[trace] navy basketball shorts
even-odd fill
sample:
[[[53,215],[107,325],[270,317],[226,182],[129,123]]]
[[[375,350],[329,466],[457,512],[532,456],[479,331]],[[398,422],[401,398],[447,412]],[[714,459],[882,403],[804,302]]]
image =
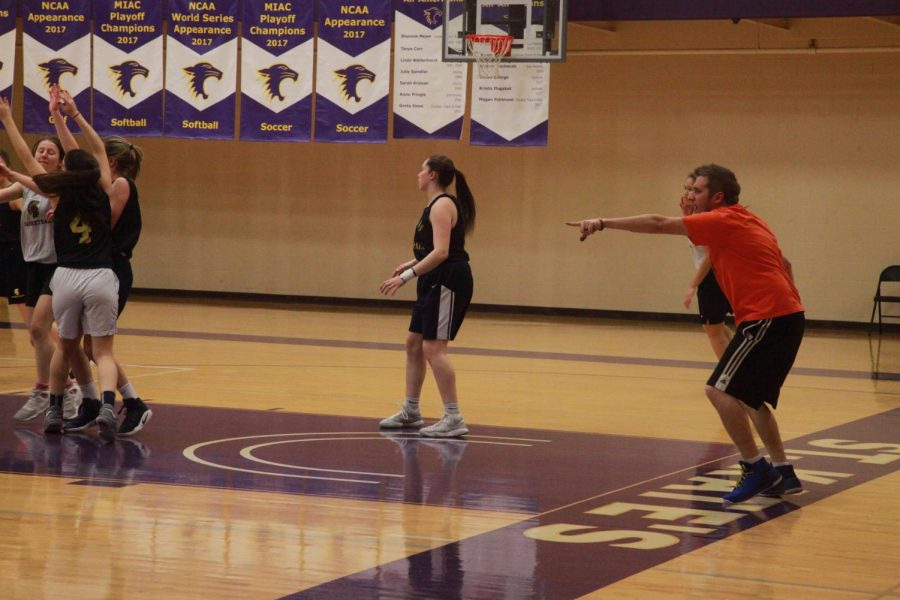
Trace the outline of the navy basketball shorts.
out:
[[[453,340],[463,322],[473,294],[473,281],[471,269],[468,262],[443,263],[439,268],[419,278],[417,282],[417,299],[412,314],[409,332],[421,334],[425,340]]]
[[[722,291],[715,277],[714,273],[711,269],[698,287],[697,292],[698,307],[701,325],[714,325],[721,324],[725,322],[726,315],[734,313],[728,300]]]
[[[113,271],[117,278],[119,283],[118,294],[118,316],[122,315],[133,285],[133,274],[130,259],[118,253],[114,253],[113,262]]]
[[[781,388],[793,364],[802,340],[805,324],[804,312],[767,319],[743,322],[739,325],[732,340],[706,384],[737,398],[754,409],[759,409],[764,402],[776,408]]]
[[[0,244],[0,281],[2,285],[0,292],[7,298],[10,305],[21,304],[26,301],[27,275],[20,242]]]
[[[56,268],[56,263],[49,264],[33,262],[28,262],[26,265],[26,294],[25,305],[31,308],[35,307],[41,295],[50,295],[51,291],[49,285]]]

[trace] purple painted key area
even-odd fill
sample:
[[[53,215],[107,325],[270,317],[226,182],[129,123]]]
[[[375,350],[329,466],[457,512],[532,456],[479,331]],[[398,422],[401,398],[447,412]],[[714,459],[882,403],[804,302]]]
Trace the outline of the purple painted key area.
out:
[[[0,395],[0,471],[73,478],[73,485],[120,486],[153,483],[436,505],[523,513],[519,523],[389,563],[294,594],[290,598],[573,598],[892,471],[900,465],[900,408],[788,442],[787,448],[807,491],[799,497],[760,499],[724,510],[719,498],[737,476],[736,458],[730,445],[643,438],[490,427],[469,423],[472,433],[466,440],[422,440],[413,433],[379,432],[374,420],[276,412],[156,405],[152,425],[133,438],[104,445],[95,433],[43,436],[39,422],[16,424],[11,417],[23,398]]]

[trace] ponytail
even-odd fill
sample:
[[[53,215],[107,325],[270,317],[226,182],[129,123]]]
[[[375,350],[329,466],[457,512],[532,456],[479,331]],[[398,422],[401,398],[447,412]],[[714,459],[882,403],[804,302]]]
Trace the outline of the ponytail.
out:
[[[456,169],[451,159],[442,155],[433,155],[426,162],[429,169],[438,174],[438,182],[445,190],[455,180],[456,194],[462,214],[458,216],[463,220],[465,233],[471,233],[474,228],[476,212],[474,197],[462,172]]]
[[[143,155],[142,149],[138,146],[132,144],[122,137],[114,135],[110,135],[103,138],[106,153],[109,159],[115,160],[117,171],[132,180],[136,180],[140,172]]]
[[[455,184],[458,200],[463,213],[464,223],[464,229],[467,234],[471,233],[474,229],[476,214],[476,209],[473,195],[468,185],[465,177],[461,171],[454,169],[455,173]]]

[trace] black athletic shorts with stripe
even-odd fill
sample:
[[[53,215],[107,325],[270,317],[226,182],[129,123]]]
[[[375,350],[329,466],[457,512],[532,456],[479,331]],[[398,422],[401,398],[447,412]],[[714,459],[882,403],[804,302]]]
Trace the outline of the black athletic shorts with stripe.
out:
[[[805,326],[805,316],[803,312],[768,319],[744,322],[739,325],[731,342],[724,353],[707,384],[727,393],[755,409],[759,409],[765,402],[776,408],[781,388],[793,364],[802,340]]]
[[[698,307],[701,324],[706,325],[713,325],[725,323],[726,315],[733,314],[732,307],[720,287],[715,277],[714,271],[710,270],[698,286],[697,291]]]
[[[444,262],[435,270],[424,275],[417,280],[417,299],[412,314],[409,332],[422,334],[424,340],[453,340],[462,324],[473,294],[473,278],[469,263],[465,261]]]

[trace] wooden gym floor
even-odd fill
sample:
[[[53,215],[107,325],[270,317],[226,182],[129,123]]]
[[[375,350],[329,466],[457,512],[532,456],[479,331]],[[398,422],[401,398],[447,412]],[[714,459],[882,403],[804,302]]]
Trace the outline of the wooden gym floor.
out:
[[[94,433],[44,437],[38,420],[20,425],[11,419],[33,382],[33,363],[27,336],[13,311],[0,315],[0,443],[0,598],[579,598],[900,598],[900,336],[868,337],[864,333],[809,330],[777,412],[785,440],[807,490],[797,497],[755,500],[724,511],[719,499],[736,474],[736,456],[702,390],[714,356],[699,326],[668,323],[470,314],[450,352],[457,369],[461,406],[471,433],[465,440],[420,440],[414,433],[378,432],[377,420],[396,411],[403,393],[405,311],[134,298],[120,321],[117,355],[155,416],[137,436],[104,445]],[[421,402],[427,422],[440,415],[440,402],[429,374]]]

